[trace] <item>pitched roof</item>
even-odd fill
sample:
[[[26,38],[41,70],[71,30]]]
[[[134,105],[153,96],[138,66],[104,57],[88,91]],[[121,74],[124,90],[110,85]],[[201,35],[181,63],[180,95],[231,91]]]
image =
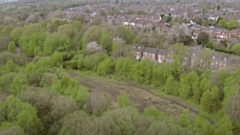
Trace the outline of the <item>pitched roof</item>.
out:
[[[211,53],[211,57],[215,57],[216,60],[220,61],[224,61],[225,57],[227,60],[231,59],[231,55],[227,54],[214,51],[212,52]]]
[[[170,51],[165,49],[159,49],[158,54],[162,55],[166,55],[170,53]]]
[[[144,45],[138,44],[134,44],[132,48],[134,50],[139,51],[144,48]]]
[[[147,52],[157,54],[157,53],[159,49],[155,48],[147,47],[144,49],[144,52]]]

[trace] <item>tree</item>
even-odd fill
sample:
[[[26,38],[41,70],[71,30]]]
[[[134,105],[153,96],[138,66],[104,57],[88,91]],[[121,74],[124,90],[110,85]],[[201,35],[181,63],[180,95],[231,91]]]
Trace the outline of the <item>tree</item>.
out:
[[[113,72],[114,67],[113,62],[111,59],[112,58],[106,58],[106,59],[99,63],[97,70],[97,73],[100,75],[104,76]]]
[[[12,53],[15,53],[16,51],[16,47],[14,42],[12,40],[8,45],[8,51]]]
[[[176,89],[176,85],[174,84],[176,84],[173,77],[171,76],[167,78],[166,83],[164,87],[164,91],[168,94],[178,95],[178,91]]]
[[[177,124],[174,120],[170,119],[165,119],[167,120],[163,119],[165,120],[161,120],[153,122],[149,127],[147,131],[147,134],[145,135],[155,135],[159,134],[164,135],[191,135],[196,134],[196,135],[200,134],[201,135],[202,133],[203,132],[199,129],[190,128],[182,127],[178,122]]]
[[[78,58],[77,67],[79,70],[83,70],[84,68],[84,58],[85,57],[81,56]]]
[[[211,68],[211,50],[206,49],[202,49],[201,53],[200,54],[200,59],[198,59],[198,63],[197,61],[196,65],[197,66],[201,69],[205,69],[206,70]]]
[[[191,87],[188,83],[189,79],[188,81],[188,76],[184,74],[182,74],[180,80],[180,86],[179,91],[178,91],[180,96],[183,98],[189,98],[190,97],[190,93]]]
[[[181,97],[186,98],[194,97],[195,100],[198,101],[201,95],[200,96],[199,83],[199,78],[196,72],[193,71],[187,74],[183,74],[181,75],[180,82],[179,93]]]
[[[92,42],[96,41],[94,42],[100,43],[100,40],[102,32],[102,28],[98,26],[93,26],[88,29],[87,30],[84,34],[83,37],[82,45],[84,45],[81,47],[85,49],[88,43]]]
[[[18,67],[16,63],[12,62],[14,61],[10,59],[11,60],[7,60],[6,64],[4,65],[3,70],[6,72],[17,72],[18,71]]]
[[[128,43],[132,43],[134,40],[136,36],[136,34],[134,30],[134,29],[121,26],[122,27],[118,27],[116,33],[116,35],[125,40],[127,44]]]
[[[217,10],[220,10],[221,6],[219,4],[217,7]]]
[[[8,46],[10,42],[10,38],[8,37],[0,36],[0,52],[4,51],[8,49]]]
[[[225,111],[226,113],[231,119],[234,123],[239,124],[240,122],[240,107],[239,105],[240,101],[240,97],[238,93],[237,95],[231,96],[228,97],[228,99],[227,103],[225,107]]]
[[[2,122],[0,128],[0,134],[3,135],[25,135],[25,134],[22,128],[17,125],[13,123],[6,122]]]
[[[50,23],[49,22],[47,26],[49,31],[50,32],[56,32],[57,31],[59,27],[67,23],[67,21],[68,20],[59,18],[56,18],[52,19]]]
[[[19,40],[21,35],[22,35],[22,29],[18,27],[14,28],[10,34],[10,36],[14,42],[14,43],[19,44]]]
[[[182,65],[184,65],[185,61],[185,57],[187,54],[187,47],[180,43],[175,43],[177,44],[173,44],[171,48],[172,52],[172,58],[173,62],[172,65],[173,63],[172,69],[173,67],[174,77],[179,79],[179,74],[182,70]]]
[[[161,13],[163,14],[160,14],[161,19],[164,19],[165,14]]]
[[[16,22],[16,21],[13,17],[5,16],[3,22],[3,24],[10,24],[14,25]]]
[[[71,24],[63,24],[65,25],[61,25],[58,29],[57,32],[62,33],[60,34],[65,34],[71,39],[73,39],[75,35],[76,31],[73,25]]]
[[[86,108],[88,113],[91,114],[93,114],[97,116],[101,115],[105,110],[106,112],[112,103],[112,100],[110,95],[108,93],[104,93],[96,91],[95,91],[91,93],[87,102]]]
[[[227,115],[226,115],[222,116],[222,117],[218,122],[218,127],[215,133],[215,134],[220,135],[233,135],[233,129],[232,131],[233,127],[230,119]]]
[[[60,120],[61,122],[61,129],[58,134],[59,135],[80,135],[78,134],[90,135],[89,132],[92,132],[88,129],[94,127],[89,127],[93,122],[88,114],[82,111],[77,111],[75,112],[74,112],[65,116],[64,118]]]
[[[37,56],[42,56],[42,50],[40,46],[38,46],[34,48],[34,54],[35,58]]]
[[[211,111],[212,107],[211,109],[212,105],[211,107],[212,97],[211,92],[208,90],[204,92],[202,97],[201,100],[201,105],[206,112],[211,112]]]
[[[171,29],[168,34],[170,44],[183,43],[183,42],[188,43],[188,40],[190,40],[190,39],[186,39],[190,37],[185,37],[190,34],[190,32],[187,26],[185,25],[175,24],[177,25],[174,25]]]
[[[94,127],[99,127],[98,130],[98,134],[106,134],[110,135],[114,134],[121,135],[130,135],[134,134],[137,128],[135,122],[136,121],[138,120],[139,116],[139,114],[136,109],[130,108],[132,107],[126,107],[128,108],[123,108],[114,110],[107,113],[101,117],[98,121],[96,126]]]
[[[181,126],[186,128],[187,127],[191,127],[192,126],[191,123],[189,112],[189,110],[184,110],[181,114],[179,118],[179,123]]]
[[[123,57],[128,56],[129,51],[129,47],[128,46],[121,43],[115,42],[114,42],[112,46],[112,50],[111,48],[112,52],[111,55],[115,58]]]
[[[204,132],[202,133],[205,135],[213,135],[214,134],[215,128],[214,129],[213,125],[211,125],[209,121],[204,118],[200,116],[197,116],[194,120],[194,128],[202,129],[200,130]]]
[[[123,92],[119,95],[118,99],[118,103],[120,107],[125,108],[131,106],[131,103],[128,97],[127,93]]]
[[[51,116],[51,112],[53,104],[52,102],[56,95],[54,92],[47,89],[33,87],[29,87],[27,90],[22,92],[18,94],[18,96],[22,101],[27,102],[36,108],[38,112],[38,116],[41,120],[45,127],[44,135],[48,131],[50,127],[53,123],[55,121],[51,120],[53,119],[53,116]]]
[[[144,109],[144,114],[143,112],[144,116],[151,117],[156,119],[160,118],[162,114],[160,113],[158,109],[154,106],[150,106]]]
[[[169,22],[167,23],[171,22],[172,18],[172,14],[170,12],[167,17],[166,22]]]
[[[231,51],[238,55],[240,55],[240,44],[236,44],[231,47]]]
[[[227,27],[230,29],[235,29],[239,27],[239,23],[235,20],[231,20],[227,23]]]
[[[223,28],[227,28],[228,26],[227,21],[225,19],[221,19],[220,21],[219,19],[218,25],[219,25]]]
[[[187,35],[185,36],[183,36],[180,41],[182,43],[185,45],[192,45],[190,44],[195,42],[194,41],[191,36]]]
[[[11,94],[16,95],[20,92],[26,90],[26,83],[24,79],[24,77],[18,76],[17,76],[13,79],[10,90],[11,92]]]
[[[55,50],[60,51],[65,51],[69,49],[70,49],[70,41],[67,35],[65,34],[63,34],[57,32],[47,35],[46,39],[43,46],[43,54],[46,55],[51,55]]]
[[[71,97],[63,96],[60,96],[53,98],[51,102],[52,104],[52,108],[50,114],[52,118],[53,121],[56,121],[68,114],[69,114],[77,110],[77,105],[75,101]]]
[[[102,34],[100,39],[100,43],[99,44],[103,46],[103,50],[104,48],[107,52],[108,53],[110,54],[111,52],[112,40],[113,38],[111,32],[110,34],[104,33],[106,34]]]
[[[202,32],[198,35],[197,39],[197,43],[203,45],[201,46],[206,46],[209,42],[209,36],[206,32]]]
[[[173,44],[171,48],[173,52],[173,59],[176,60],[180,60],[178,61],[183,62],[184,58],[186,55],[187,51],[187,47],[185,46],[183,45],[185,44],[178,43],[177,44]]]
[[[25,23],[36,23],[37,21],[37,19],[35,15],[30,15],[28,16],[30,17],[26,18]]]
[[[38,118],[36,109],[29,104],[24,102],[17,98],[12,96],[10,96],[4,103],[4,107],[3,109],[5,110],[6,114],[4,114],[4,117],[9,121],[15,123],[24,130],[24,131],[27,135],[38,134],[42,134],[43,130],[43,125],[40,119]]]
[[[130,78],[134,80],[136,82],[141,84],[142,83],[150,84],[151,83],[152,75],[152,63],[150,61],[146,60],[142,60],[141,62],[137,63],[134,65],[133,64],[132,70],[133,70],[131,74],[130,73]]]
[[[211,90],[212,96],[212,103],[211,101],[212,107],[212,111],[215,112],[221,109],[222,107],[222,106],[219,95],[219,89],[215,86],[213,86]]]
[[[203,108],[206,112],[213,112],[218,111],[221,107],[221,103],[219,99],[219,95],[217,87],[213,87],[210,92],[209,90],[208,90],[204,92],[202,97],[201,100],[201,104]]]
[[[62,66],[63,58],[62,53],[58,52],[54,52],[51,58],[52,64],[53,66],[60,67]]]

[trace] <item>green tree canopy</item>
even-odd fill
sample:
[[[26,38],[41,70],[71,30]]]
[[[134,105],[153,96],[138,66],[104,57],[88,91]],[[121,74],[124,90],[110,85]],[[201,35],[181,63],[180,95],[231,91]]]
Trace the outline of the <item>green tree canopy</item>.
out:
[[[41,134],[43,131],[43,125],[41,121],[38,117],[36,109],[29,104],[24,102],[17,98],[12,96],[11,96],[4,102],[4,106],[3,108],[5,111],[4,117],[7,121],[16,123],[18,126],[22,128],[27,135],[37,134]]]
[[[230,29],[235,29],[239,27],[239,23],[235,20],[231,20],[227,23],[227,27]]]
[[[231,51],[238,55],[240,55],[240,44],[236,44],[231,47]]]
[[[206,32],[202,32],[198,35],[197,39],[197,43],[203,45],[201,46],[206,46],[209,42],[209,36]]]

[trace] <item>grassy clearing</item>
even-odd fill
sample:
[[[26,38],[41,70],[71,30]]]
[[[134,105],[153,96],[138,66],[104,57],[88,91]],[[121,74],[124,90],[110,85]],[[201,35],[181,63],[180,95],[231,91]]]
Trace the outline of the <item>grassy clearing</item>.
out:
[[[147,107],[151,105],[153,105],[158,109],[163,112],[171,115],[176,116],[182,113],[186,108],[182,107],[181,105],[177,104],[171,100],[155,94],[152,91],[158,88],[151,89],[153,88],[147,86],[135,84],[128,81],[127,82],[122,80],[122,78],[117,77],[113,75],[110,75],[106,77],[101,77],[96,74],[97,73],[86,71],[75,71],[69,70],[66,72],[71,72],[71,74],[75,77],[79,78],[83,86],[88,87],[91,92],[97,90],[97,91],[106,92],[111,95],[114,100],[116,101],[118,96],[121,92],[125,92],[128,94],[129,98],[134,105],[141,111],[142,111]],[[197,114],[193,113],[190,115],[194,116]]]

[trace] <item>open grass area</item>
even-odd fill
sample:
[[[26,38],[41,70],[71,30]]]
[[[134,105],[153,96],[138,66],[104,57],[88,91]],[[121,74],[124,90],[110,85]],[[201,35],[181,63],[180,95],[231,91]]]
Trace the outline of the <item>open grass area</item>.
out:
[[[93,91],[97,91],[106,92],[111,95],[114,100],[116,101],[118,96],[121,92],[126,92],[128,95],[132,103],[141,111],[142,111],[147,107],[151,105],[153,105],[158,109],[163,112],[171,115],[176,116],[182,113],[186,108],[172,100],[167,99],[162,96],[159,96],[153,93],[151,88],[147,89],[149,87],[145,86],[142,86],[128,82],[127,82],[116,76],[112,75],[110,75],[106,77],[101,77],[96,74],[92,72],[86,71],[71,71],[69,70],[68,72],[72,77],[77,78],[81,81],[82,85],[88,88],[89,88],[90,92]],[[191,115],[195,117],[196,113],[190,111]]]

